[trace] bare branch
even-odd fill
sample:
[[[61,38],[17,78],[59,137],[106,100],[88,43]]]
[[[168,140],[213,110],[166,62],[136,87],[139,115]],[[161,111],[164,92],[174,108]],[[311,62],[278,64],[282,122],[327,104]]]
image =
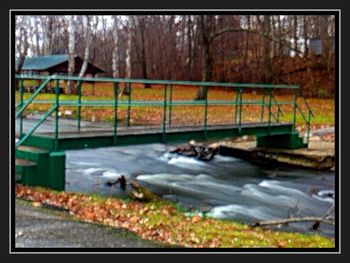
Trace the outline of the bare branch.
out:
[[[220,30],[219,30],[214,33],[210,36],[211,41],[212,41],[217,37],[223,34],[231,32],[232,33],[245,32],[253,34],[257,34],[261,36],[270,40],[270,41],[279,43],[287,47],[297,53],[302,54],[304,53],[298,49],[294,48],[291,43],[283,39],[279,39],[272,36],[264,33],[265,32],[260,32],[255,30],[239,28],[240,29],[232,28],[225,28]]]
[[[325,217],[314,216],[310,216],[308,217],[299,217],[283,219],[273,220],[263,221],[257,222],[252,226],[256,227],[263,226],[278,225],[282,224],[281,225],[290,223],[301,222],[320,222],[334,226],[335,224],[333,220],[325,219]]]

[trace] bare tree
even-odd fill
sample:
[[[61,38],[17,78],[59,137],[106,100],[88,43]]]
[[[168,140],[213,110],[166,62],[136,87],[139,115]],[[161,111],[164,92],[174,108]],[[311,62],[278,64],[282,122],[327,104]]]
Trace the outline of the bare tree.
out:
[[[127,34],[126,56],[125,61],[125,78],[127,79],[131,79],[131,56],[132,40],[133,36],[132,35],[132,30],[133,26],[132,19],[128,19],[127,22],[126,26]],[[123,87],[122,85],[121,93],[120,91],[119,96],[120,97],[124,94],[128,94],[128,90],[126,88],[126,83]]]
[[[79,77],[83,77],[84,76],[87,69],[90,53],[91,37],[91,20],[90,16],[84,16],[85,28],[85,46],[84,59],[81,70],[80,69]]]
[[[132,39],[132,25],[131,27],[132,22],[130,21],[128,21],[127,38],[126,56],[125,63],[126,65],[125,76],[127,79],[131,79],[131,57]]]
[[[117,16],[113,16],[113,38],[114,42],[112,60],[113,78],[119,78],[119,66],[120,62],[119,57],[119,44],[118,27],[119,25]]]
[[[202,77],[202,81],[207,81],[212,80],[213,66],[213,59],[211,47],[211,44],[210,29],[213,25],[212,26],[213,21],[213,17],[211,16],[204,15],[199,17],[199,27],[201,31],[201,41],[203,53],[202,59],[203,59]],[[198,91],[196,99],[201,100],[205,99],[207,95],[204,87],[200,87]]]
[[[104,69],[110,76],[131,78],[189,80],[245,82],[274,82],[297,83],[304,89],[307,84],[317,95],[320,79],[334,75],[334,54],[335,20],[334,16],[314,16],[275,15],[271,16],[253,15],[242,16],[234,15],[195,15],[187,16],[161,15],[119,16],[118,26],[115,26],[116,21],[106,16],[90,16],[91,23],[88,27],[83,16],[77,16],[74,24],[70,16],[32,16],[25,27],[29,46],[27,53],[34,56],[49,54],[70,54],[70,61],[76,55],[89,59],[94,64]],[[322,55],[312,54],[313,47],[309,43],[314,38],[322,40]],[[199,89],[197,99],[205,98],[204,89]],[[301,54],[300,58],[290,59],[290,53]],[[317,70],[328,70],[327,74],[318,74]],[[327,89],[332,90],[330,78],[327,82]],[[18,27],[15,35],[23,37]],[[69,74],[74,74],[75,69],[71,65]],[[321,62],[324,67],[315,69]],[[18,63],[20,51],[16,51]],[[21,15],[17,23],[22,22]],[[303,74],[304,69],[309,73]],[[18,38],[16,45],[20,42]]]
[[[28,26],[27,28],[28,21],[28,17],[26,16],[22,16],[20,17],[16,16],[16,25],[19,29],[18,41],[17,42],[16,49],[18,56],[18,60],[16,64],[16,74],[20,74],[27,55],[29,46],[28,37]]]
[[[72,76],[74,75],[75,67],[75,16],[70,16],[69,25],[69,30],[68,49],[68,54],[69,58],[68,63],[68,76]],[[75,82],[68,80],[67,85],[67,94],[71,94],[73,93],[74,85],[73,87],[74,83]]]
[[[50,55],[52,54],[53,34],[53,30],[54,16],[50,15],[46,15],[48,16],[41,16],[41,20],[43,32],[43,54],[46,55]]]
[[[272,67],[270,58],[271,42],[268,38],[264,38],[263,50],[263,80],[266,84],[267,83],[271,82],[272,78]],[[264,35],[270,35],[270,17],[269,15],[265,15],[264,17],[263,26],[262,31],[263,29]]]
[[[145,33],[146,27],[146,18],[143,16],[134,16],[132,17],[135,30],[135,43],[138,43],[138,47],[137,51],[139,55],[139,58],[142,70],[142,77],[143,79],[147,79],[147,61],[145,45],[146,45]],[[139,41],[136,41],[136,32],[138,36],[139,34]]]

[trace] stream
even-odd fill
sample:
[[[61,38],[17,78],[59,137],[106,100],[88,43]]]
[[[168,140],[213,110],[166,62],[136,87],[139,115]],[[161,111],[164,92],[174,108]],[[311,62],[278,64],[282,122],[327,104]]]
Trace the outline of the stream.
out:
[[[96,193],[101,195],[125,198],[126,194],[118,186],[112,187],[105,183],[115,180],[122,174],[129,178],[136,179],[140,184],[166,199],[176,202],[189,211],[202,211],[215,218],[234,220],[246,223],[251,223],[262,220],[268,220],[286,218],[292,213],[295,217],[310,216],[322,216],[334,202],[335,176],[334,172],[324,172],[308,170],[260,167],[239,159],[217,155],[212,161],[204,162],[191,158],[168,153],[172,145],[154,144],[147,145],[125,146],[70,151],[66,151],[66,191]],[[291,231],[315,233],[311,228],[312,222],[305,223],[295,223],[279,228],[286,231]],[[334,227],[321,223],[318,233],[327,236],[334,236]]]

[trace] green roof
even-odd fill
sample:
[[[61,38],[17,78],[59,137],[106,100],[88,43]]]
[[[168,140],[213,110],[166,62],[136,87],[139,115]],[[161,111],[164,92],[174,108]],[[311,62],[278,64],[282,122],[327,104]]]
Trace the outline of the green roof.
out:
[[[68,61],[68,57],[69,58],[67,54],[64,54],[60,55],[54,55],[35,57],[31,57],[33,58],[27,57],[25,60],[22,70],[45,70],[62,63]]]

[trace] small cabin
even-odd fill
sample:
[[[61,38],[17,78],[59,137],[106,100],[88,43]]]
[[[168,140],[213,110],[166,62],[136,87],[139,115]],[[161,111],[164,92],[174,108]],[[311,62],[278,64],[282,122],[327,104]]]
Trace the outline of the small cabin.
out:
[[[43,76],[52,75],[68,75],[68,68],[69,54],[61,54],[59,55],[53,55],[34,57],[27,57],[24,62],[21,72],[21,74],[30,75],[39,75]],[[85,73],[85,77],[94,77],[99,74],[107,74],[104,70],[89,62]],[[75,62],[74,75],[79,75],[83,62],[82,58],[78,56],[75,56]],[[37,87],[39,83],[31,82],[30,85],[25,85],[25,89],[31,91]],[[52,87],[48,87],[47,92],[51,91]]]

